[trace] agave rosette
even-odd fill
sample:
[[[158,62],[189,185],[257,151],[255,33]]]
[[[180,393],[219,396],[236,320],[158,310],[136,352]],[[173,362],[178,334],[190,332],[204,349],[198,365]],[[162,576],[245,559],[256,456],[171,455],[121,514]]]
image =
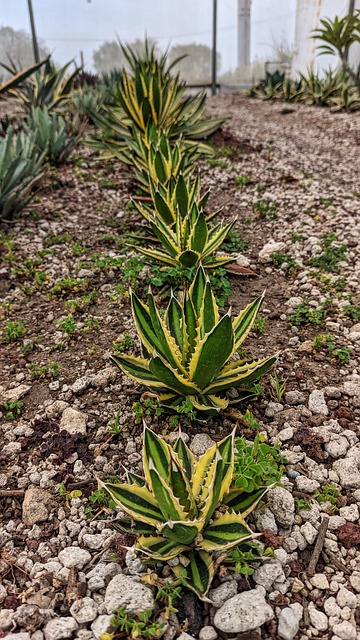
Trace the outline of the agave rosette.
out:
[[[155,237],[162,243],[161,249],[136,247],[138,251],[152,260],[168,267],[174,267],[181,266],[185,268],[198,267],[201,263],[204,269],[213,269],[227,264],[233,260],[232,255],[214,255],[224,241],[236,220],[230,222],[226,224],[218,224],[211,226],[207,222],[204,211],[198,207],[197,202],[184,215],[178,206],[176,213],[175,225],[172,229],[160,216],[154,215],[149,222],[150,228]]]
[[[210,283],[201,265],[192,284],[185,292],[182,303],[172,295],[163,317],[156,307],[153,295],[149,293],[147,306],[131,291],[132,312],[141,343],[142,357],[128,355],[112,356],[112,360],[132,379],[145,386],[157,395],[160,403],[174,410],[187,398],[191,403],[199,418],[206,418],[217,414],[231,404],[237,404],[253,394],[249,388],[251,383],[265,373],[276,360],[276,356],[255,360],[247,359],[229,360],[236,354],[252,327],[263,299],[263,295],[247,305],[233,321],[230,310],[221,317]],[[238,397],[234,400],[226,396],[226,391],[231,388],[238,389]]]
[[[179,564],[172,567],[176,576],[182,578],[187,586],[195,591],[200,597],[205,598],[216,568],[215,552],[225,554],[236,545],[245,543],[256,537],[246,523],[245,518],[256,506],[269,487],[264,487],[250,494],[244,494],[243,490],[232,486],[234,463],[234,432],[210,448],[197,460],[180,436],[172,446],[145,426],[143,453],[144,478],[128,473],[128,483],[117,484],[99,481],[100,486],[107,490],[117,505],[127,514],[127,518],[117,521],[116,526],[126,531],[132,531],[139,536],[135,548],[142,560],[146,562],[164,562],[180,556]]]

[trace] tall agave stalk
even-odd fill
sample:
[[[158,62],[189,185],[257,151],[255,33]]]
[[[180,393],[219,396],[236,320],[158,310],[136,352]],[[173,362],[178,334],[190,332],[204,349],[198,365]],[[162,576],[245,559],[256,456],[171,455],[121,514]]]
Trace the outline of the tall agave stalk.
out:
[[[276,360],[275,355],[258,360],[246,359],[232,359],[250,331],[262,302],[263,295],[251,303],[232,321],[230,311],[221,317],[209,281],[201,265],[193,282],[181,301],[172,296],[164,317],[156,307],[153,295],[149,293],[147,305],[140,301],[135,294],[131,293],[132,310],[137,330],[141,343],[142,357],[125,355],[111,357],[124,373],[156,394],[161,404],[176,411],[186,397],[201,420],[216,415],[230,404],[238,404],[246,398],[252,397],[251,383],[265,373]],[[236,399],[230,398],[225,392],[231,388],[238,390]]]

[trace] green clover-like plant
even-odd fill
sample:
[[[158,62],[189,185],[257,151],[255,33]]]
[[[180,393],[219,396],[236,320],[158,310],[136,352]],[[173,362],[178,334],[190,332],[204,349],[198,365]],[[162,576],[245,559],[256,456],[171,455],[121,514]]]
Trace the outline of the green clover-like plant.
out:
[[[145,563],[165,562],[178,557],[180,562],[172,567],[174,574],[205,600],[218,562],[225,558],[231,549],[257,537],[245,522],[245,517],[256,507],[269,487],[264,487],[250,494],[232,485],[234,466],[234,453],[235,431],[209,449],[197,460],[179,435],[172,447],[145,425],[143,451],[143,466],[145,478],[128,473],[128,483],[116,484],[99,481],[100,486],[107,490],[116,504],[125,512],[126,518],[116,522],[116,526],[126,531],[131,531],[138,535],[135,550]]]
[[[209,281],[201,265],[190,287],[185,293],[181,301],[172,296],[164,315],[156,308],[154,297],[150,291],[147,305],[142,302],[131,291],[131,300],[134,319],[141,343],[142,357],[127,355],[112,356],[112,360],[132,379],[144,385],[157,395],[160,403],[176,411],[186,397],[190,401],[200,420],[216,415],[230,404],[238,404],[245,399],[254,396],[249,385],[268,370],[275,361],[276,355],[258,360],[246,359],[232,359],[242,344],[251,329],[263,299],[263,295],[245,307],[235,319],[231,320],[231,310],[221,317]],[[236,399],[228,398],[225,391],[233,387],[238,391]]]

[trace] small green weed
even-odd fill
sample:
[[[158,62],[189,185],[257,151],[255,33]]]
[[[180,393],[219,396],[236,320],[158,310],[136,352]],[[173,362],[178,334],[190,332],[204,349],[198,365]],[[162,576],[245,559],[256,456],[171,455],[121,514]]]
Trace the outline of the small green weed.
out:
[[[50,295],[54,295],[59,296],[66,294],[70,292],[76,293],[80,291],[85,291],[88,287],[89,283],[88,279],[79,279],[67,276],[56,282],[54,286],[50,290]]]
[[[262,487],[275,483],[279,481],[285,467],[285,460],[281,454],[279,444],[271,445],[264,442],[262,435],[256,435],[253,444],[248,444],[244,437],[236,438],[236,446],[234,472],[234,480],[235,486],[240,487],[247,493],[251,493]]]
[[[125,637],[128,639],[134,639],[141,638],[145,639],[158,638],[162,635],[163,629],[167,622],[150,621],[153,615],[153,610],[148,610],[142,613],[136,614],[129,614],[125,608],[119,608],[116,613],[111,619],[111,626],[116,630],[115,637]],[[103,634],[102,638],[105,640],[104,636],[109,636],[109,640],[114,637],[114,634]]]
[[[100,319],[98,318],[91,317],[86,319],[84,326],[82,329],[82,333],[86,333],[92,331],[98,330],[100,327]]]
[[[245,174],[243,175],[239,175],[234,178],[234,181],[235,185],[240,186],[245,186],[250,183],[252,182],[252,181],[251,177]]]
[[[5,415],[7,420],[10,421],[14,420],[17,417],[21,415],[24,404],[22,401],[18,400],[14,400],[12,401],[4,402],[3,407],[6,413]]]
[[[32,362],[28,365],[33,378],[36,379],[48,379],[57,377],[59,374],[59,365],[56,363],[50,363],[46,365],[41,365],[36,362]]]
[[[295,506],[297,511],[306,510],[310,510],[311,508],[311,502],[303,498],[302,498],[295,496],[294,498]]]
[[[272,200],[268,199],[259,199],[253,203],[252,208],[253,212],[259,215],[260,219],[266,219],[268,216],[274,219],[277,217],[277,209],[276,205]]]
[[[135,417],[135,424],[140,424],[145,416],[149,416],[152,415],[157,417],[161,416],[164,412],[164,408],[160,406],[156,398],[149,397],[142,402],[135,402],[132,406],[132,411]]]
[[[346,255],[348,251],[348,247],[345,245],[339,245],[333,244],[338,241],[335,233],[329,233],[322,236],[321,246],[324,252],[321,255],[310,258],[307,262],[308,265],[316,267],[326,272],[338,272],[340,268],[338,264],[341,261],[347,261],[348,259]]]
[[[67,244],[71,244],[74,240],[73,236],[68,233],[64,233],[66,234],[51,236],[45,239],[44,244],[46,247],[50,247],[56,245]]]
[[[71,491],[68,491],[65,484],[61,483],[59,487],[59,494],[60,496],[65,498],[66,505],[69,506],[70,501],[75,498],[79,498],[83,495],[81,490],[77,490],[75,489]]]
[[[76,257],[83,255],[87,253],[87,247],[79,242],[76,242],[72,245],[71,250],[72,254],[75,258]]]
[[[226,239],[220,247],[225,251],[230,252],[246,252],[248,248],[249,242],[242,237],[241,232],[237,229],[231,229]]]
[[[343,314],[346,318],[347,317],[356,322],[360,322],[360,306],[356,306],[351,304],[347,305],[343,308]]]
[[[270,395],[272,395],[273,399],[280,403],[285,392],[288,379],[280,380],[278,376],[276,369],[273,374],[269,376],[271,387]]]
[[[16,341],[22,338],[26,333],[26,329],[25,325],[23,321],[8,321],[5,325],[3,330],[6,342],[11,342]]]
[[[289,323],[292,325],[301,326],[301,325],[312,324],[318,326],[323,325],[325,321],[329,311],[332,305],[333,300],[330,296],[327,300],[322,303],[316,308],[312,307],[305,303],[300,304],[294,309],[292,314],[289,319]]]
[[[75,333],[77,329],[76,324],[73,317],[70,315],[65,318],[64,319],[55,321],[55,325],[59,327],[60,330],[68,335]]]
[[[98,294],[95,289],[88,294],[75,299],[66,301],[65,304],[65,308],[72,314],[78,312],[82,312],[90,306],[97,303],[98,298]]]
[[[251,542],[245,543],[231,550],[225,562],[230,562],[236,566],[234,566],[236,573],[243,575],[246,579],[254,573],[255,569],[250,563],[259,562],[263,558],[273,558],[275,557],[273,549],[269,547],[264,549],[255,541]]]
[[[102,179],[98,181],[98,185],[100,188],[107,189],[114,189],[118,187],[118,182],[114,180],[108,179]]]
[[[334,342],[334,337],[330,334],[320,334],[313,339],[313,346],[317,349],[324,349],[330,352],[331,356],[336,358],[340,362],[344,363],[348,363],[350,359],[351,353],[350,349],[347,347],[343,347]]]
[[[266,321],[265,317],[261,316],[258,316],[255,320],[252,330],[255,335],[259,336],[264,334],[266,330],[265,327]]]
[[[179,612],[178,610],[174,605],[174,601],[180,598],[182,589],[182,585],[179,579],[179,584],[164,582],[160,583],[157,587],[157,593],[155,599],[156,601],[160,601],[164,606],[164,615],[166,619],[169,619],[171,614]]]
[[[328,483],[323,486],[322,490],[316,490],[314,494],[315,499],[320,503],[326,502],[330,502],[332,506],[332,511],[334,512],[338,510],[336,506],[337,500],[339,496],[339,492],[334,483]]]
[[[126,333],[124,333],[122,338],[121,339],[117,339],[113,344],[113,348],[115,352],[115,354],[127,352],[134,344],[134,340],[131,336]]]
[[[289,234],[289,236],[292,242],[294,243],[301,242],[303,239],[304,241],[304,237],[301,233],[297,233],[293,231],[292,230]]]
[[[279,253],[275,253],[271,255],[272,262],[277,268],[281,268],[282,264],[287,264],[288,266],[287,272],[292,275],[298,272],[301,268],[294,258],[287,254]]]

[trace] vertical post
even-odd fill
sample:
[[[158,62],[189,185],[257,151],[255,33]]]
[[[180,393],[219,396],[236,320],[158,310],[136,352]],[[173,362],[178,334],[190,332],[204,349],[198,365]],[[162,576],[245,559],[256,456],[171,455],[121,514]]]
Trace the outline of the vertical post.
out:
[[[36,34],[34,17],[32,4],[32,0],[28,0],[28,7],[30,22],[32,37],[33,48],[34,56],[35,63],[36,63],[40,62],[39,50],[38,45]]]
[[[80,58],[81,68],[84,69],[85,62],[84,61],[84,54],[82,50],[80,52]]]
[[[349,15],[353,15],[354,14],[355,6],[355,0],[349,0],[349,9],[348,11]]]
[[[217,72],[217,0],[213,0],[213,23],[212,46],[212,69],[211,88],[211,92],[212,96],[216,96]]]

